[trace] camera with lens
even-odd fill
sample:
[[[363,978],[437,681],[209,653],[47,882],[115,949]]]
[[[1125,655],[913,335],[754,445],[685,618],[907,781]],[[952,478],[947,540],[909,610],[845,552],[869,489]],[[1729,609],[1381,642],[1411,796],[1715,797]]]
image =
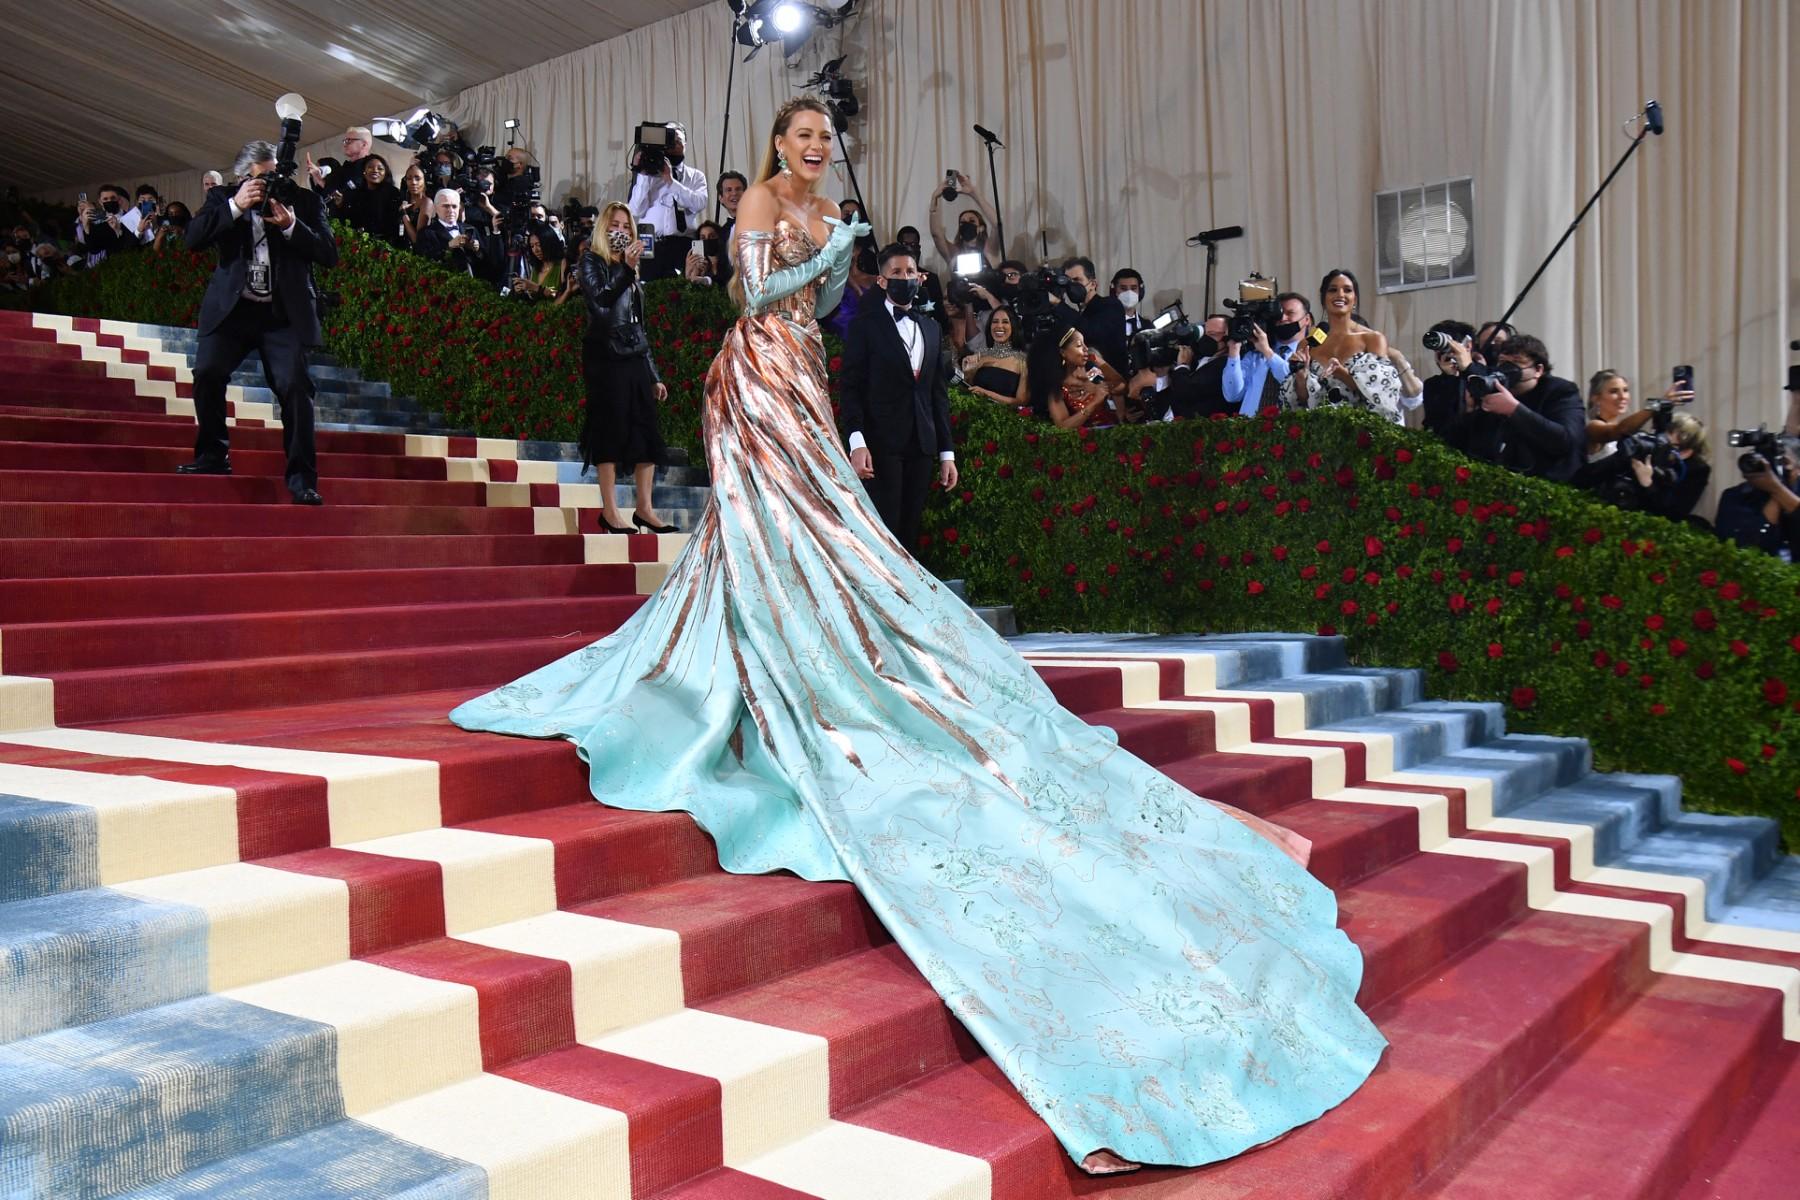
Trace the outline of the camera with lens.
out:
[[[946,284],[945,293],[947,302],[979,312],[987,310],[990,306],[974,289],[979,287],[998,297],[1005,288],[999,271],[982,267],[982,255],[976,251],[956,254],[953,264],[953,272]]]
[[[297,178],[298,170],[296,154],[303,128],[300,117],[290,117],[281,121],[281,137],[277,147],[274,169],[263,176],[266,186],[263,215],[272,215],[274,202],[278,202],[291,210],[296,206],[301,189]]]
[[[669,154],[675,144],[677,136],[674,126],[666,122],[643,122],[636,127],[634,145],[635,173],[646,176],[660,176],[668,164]]]
[[[1129,366],[1132,373],[1145,369],[1162,370],[1175,366],[1183,347],[1193,350],[1198,357],[1217,349],[1203,330],[1188,319],[1181,305],[1177,303],[1164,310],[1151,326],[1133,336],[1128,343]]]
[[[1247,344],[1253,341],[1255,328],[1260,327],[1274,339],[1274,332],[1281,322],[1280,307],[1275,298],[1280,288],[1277,281],[1254,272],[1240,283],[1237,298],[1226,297],[1221,301],[1231,315],[1228,326],[1228,341]]]
[[[1763,425],[1754,430],[1735,429],[1728,432],[1727,444],[1734,448],[1747,448],[1748,452],[1740,455],[1737,461],[1740,472],[1745,475],[1766,471],[1780,473],[1782,454],[1781,440],[1778,434],[1770,431]]]
[[[1503,387],[1510,391],[1518,387],[1521,380],[1521,370],[1516,364],[1500,362],[1490,365],[1475,361],[1461,375],[1465,393],[1478,402]]]
[[[1424,347],[1433,354],[1437,354],[1449,349],[1455,343],[1455,339],[1446,331],[1437,329],[1426,331],[1422,339]]]
[[[1022,274],[1015,303],[1019,316],[1034,337],[1057,324],[1054,297],[1060,297],[1063,303],[1077,309],[1086,299],[1086,287],[1054,267],[1048,265]]]
[[[1653,417],[1651,426],[1617,440],[1614,453],[1585,467],[1575,481],[1594,493],[1599,499],[1624,509],[1643,508],[1647,488],[1669,487],[1685,476],[1688,467],[1668,434],[1675,405],[1661,399],[1648,407]],[[1652,477],[1647,485],[1640,486],[1631,465],[1634,461],[1649,464]]]

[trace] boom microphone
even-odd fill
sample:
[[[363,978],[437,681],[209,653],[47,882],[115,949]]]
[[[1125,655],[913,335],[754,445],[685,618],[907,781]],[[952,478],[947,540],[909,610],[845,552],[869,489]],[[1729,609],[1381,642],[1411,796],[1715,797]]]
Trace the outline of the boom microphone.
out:
[[[1192,236],[1186,242],[1190,245],[1215,244],[1221,241],[1232,240],[1243,236],[1243,228],[1239,226],[1228,226],[1205,231]]]
[[[996,148],[1005,149],[1004,145],[994,133],[980,125],[976,124],[972,128],[983,140]]]
[[[1650,133],[1659,136],[1664,133],[1664,126],[1663,113],[1659,102],[1655,100],[1649,100],[1643,113]]]

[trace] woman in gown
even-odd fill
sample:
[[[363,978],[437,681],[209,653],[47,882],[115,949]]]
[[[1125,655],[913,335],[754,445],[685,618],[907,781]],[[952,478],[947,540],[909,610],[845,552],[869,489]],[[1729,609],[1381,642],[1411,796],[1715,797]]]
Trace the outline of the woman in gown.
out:
[[[779,111],[758,181],[741,200],[734,242],[742,309],[705,381],[704,434],[714,496],[661,589],[613,635],[454,710],[462,728],[572,740],[588,764],[595,797],[620,808],[689,811],[714,838],[725,869],[853,881],[900,945],[1077,1161],[1095,1171],[1214,1162],[1274,1138],[1343,1101],[1373,1069],[1386,1042],[1355,1004],[1361,954],[1335,926],[1335,898],[1295,862],[1302,840],[1190,794],[1060,706],[1030,668],[888,534],[847,459],[833,421],[817,317],[837,304],[860,225],[842,225],[816,190],[832,153],[832,121],[818,100],[801,96]]]
[[[1304,343],[1297,357],[1302,368],[1291,372],[1282,392],[1282,406],[1288,408],[1313,408],[1328,404],[1348,404],[1366,408],[1395,423],[1404,423],[1404,411],[1420,404],[1423,388],[1407,363],[1404,375],[1391,353],[1385,335],[1362,324],[1356,315],[1359,287],[1354,275],[1344,269],[1333,269],[1321,280],[1320,299],[1326,322],[1326,337],[1316,350]],[[1298,392],[1303,384],[1308,390],[1303,399]]]

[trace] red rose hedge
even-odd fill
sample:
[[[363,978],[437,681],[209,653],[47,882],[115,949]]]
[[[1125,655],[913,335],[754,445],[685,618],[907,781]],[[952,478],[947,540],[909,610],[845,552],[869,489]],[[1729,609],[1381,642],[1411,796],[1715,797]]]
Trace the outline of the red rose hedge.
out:
[[[962,480],[954,494],[936,494],[918,552],[940,575],[966,577],[975,600],[1015,604],[1022,624],[1035,630],[1313,630],[1344,635],[1353,661],[1425,667],[1435,697],[1506,701],[1514,729],[1588,737],[1600,769],[1678,773],[1695,808],[1778,817],[1792,846],[1800,839],[1800,569],[1679,525],[1599,505],[1577,491],[1470,462],[1429,438],[1347,410],[1064,434],[988,402],[958,394],[954,414]],[[345,301],[327,320],[328,349],[347,362],[483,435],[572,439],[580,425],[580,305],[521,305],[341,229],[342,264],[320,278]],[[12,306],[167,324],[191,324],[212,256],[139,253],[13,299]],[[698,404],[703,376],[734,313],[724,294],[674,281],[649,286],[648,323],[670,396],[664,432],[700,460]]]
[[[559,306],[506,299],[468,277],[456,276],[338,224],[339,266],[316,274],[323,290],[338,292],[343,302],[324,319],[326,349],[344,363],[445,415],[454,426],[492,437],[569,441],[578,435],[584,402],[579,349],[586,311],[578,296]],[[216,256],[173,249],[115,256],[96,270],[71,275],[11,300],[10,307],[177,326],[192,326]],[[670,393],[663,410],[665,438],[700,462],[700,404],[704,375],[735,312],[724,291],[672,281],[648,285],[646,322],[656,347],[656,361]]]
[[[1344,635],[1353,661],[1427,668],[1434,697],[1506,701],[1512,728],[1589,738],[1600,769],[1678,773],[1695,808],[1778,817],[1792,846],[1800,834],[1800,569],[1677,524],[1600,505],[1578,491],[1471,462],[1429,438],[1346,410],[1062,434],[983,400],[959,399],[955,413],[962,478],[955,495],[937,495],[919,553],[939,574],[967,577],[972,599],[1015,604],[1022,626],[1037,630],[1313,630]]]

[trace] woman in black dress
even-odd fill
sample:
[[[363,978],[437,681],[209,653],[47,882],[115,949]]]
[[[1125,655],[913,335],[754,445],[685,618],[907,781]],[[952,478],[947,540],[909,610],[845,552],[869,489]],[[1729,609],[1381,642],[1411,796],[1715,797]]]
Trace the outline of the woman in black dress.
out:
[[[361,186],[338,193],[343,199],[343,218],[353,227],[396,247],[404,245],[401,229],[401,195],[391,178],[386,162],[379,155],[372,155],[364,162]]]
[[[595,467],[603,506],[599,519],[603,532],[630,533],[616,504],[617,469],[622,467],[633,472],[636,494],[632,524],[651,533],[676,532],[656,514],[652,501],[654,471],[668,458],[656,407],[668,396],[655,368],[643,322],[643,296],[637,270],[644,249],[628,206],[615,202],[603,209],[599,229],[582,258],[578,273],[589,316],[583,347],[583,363],[587,400],[581,443],[584,464]]]

